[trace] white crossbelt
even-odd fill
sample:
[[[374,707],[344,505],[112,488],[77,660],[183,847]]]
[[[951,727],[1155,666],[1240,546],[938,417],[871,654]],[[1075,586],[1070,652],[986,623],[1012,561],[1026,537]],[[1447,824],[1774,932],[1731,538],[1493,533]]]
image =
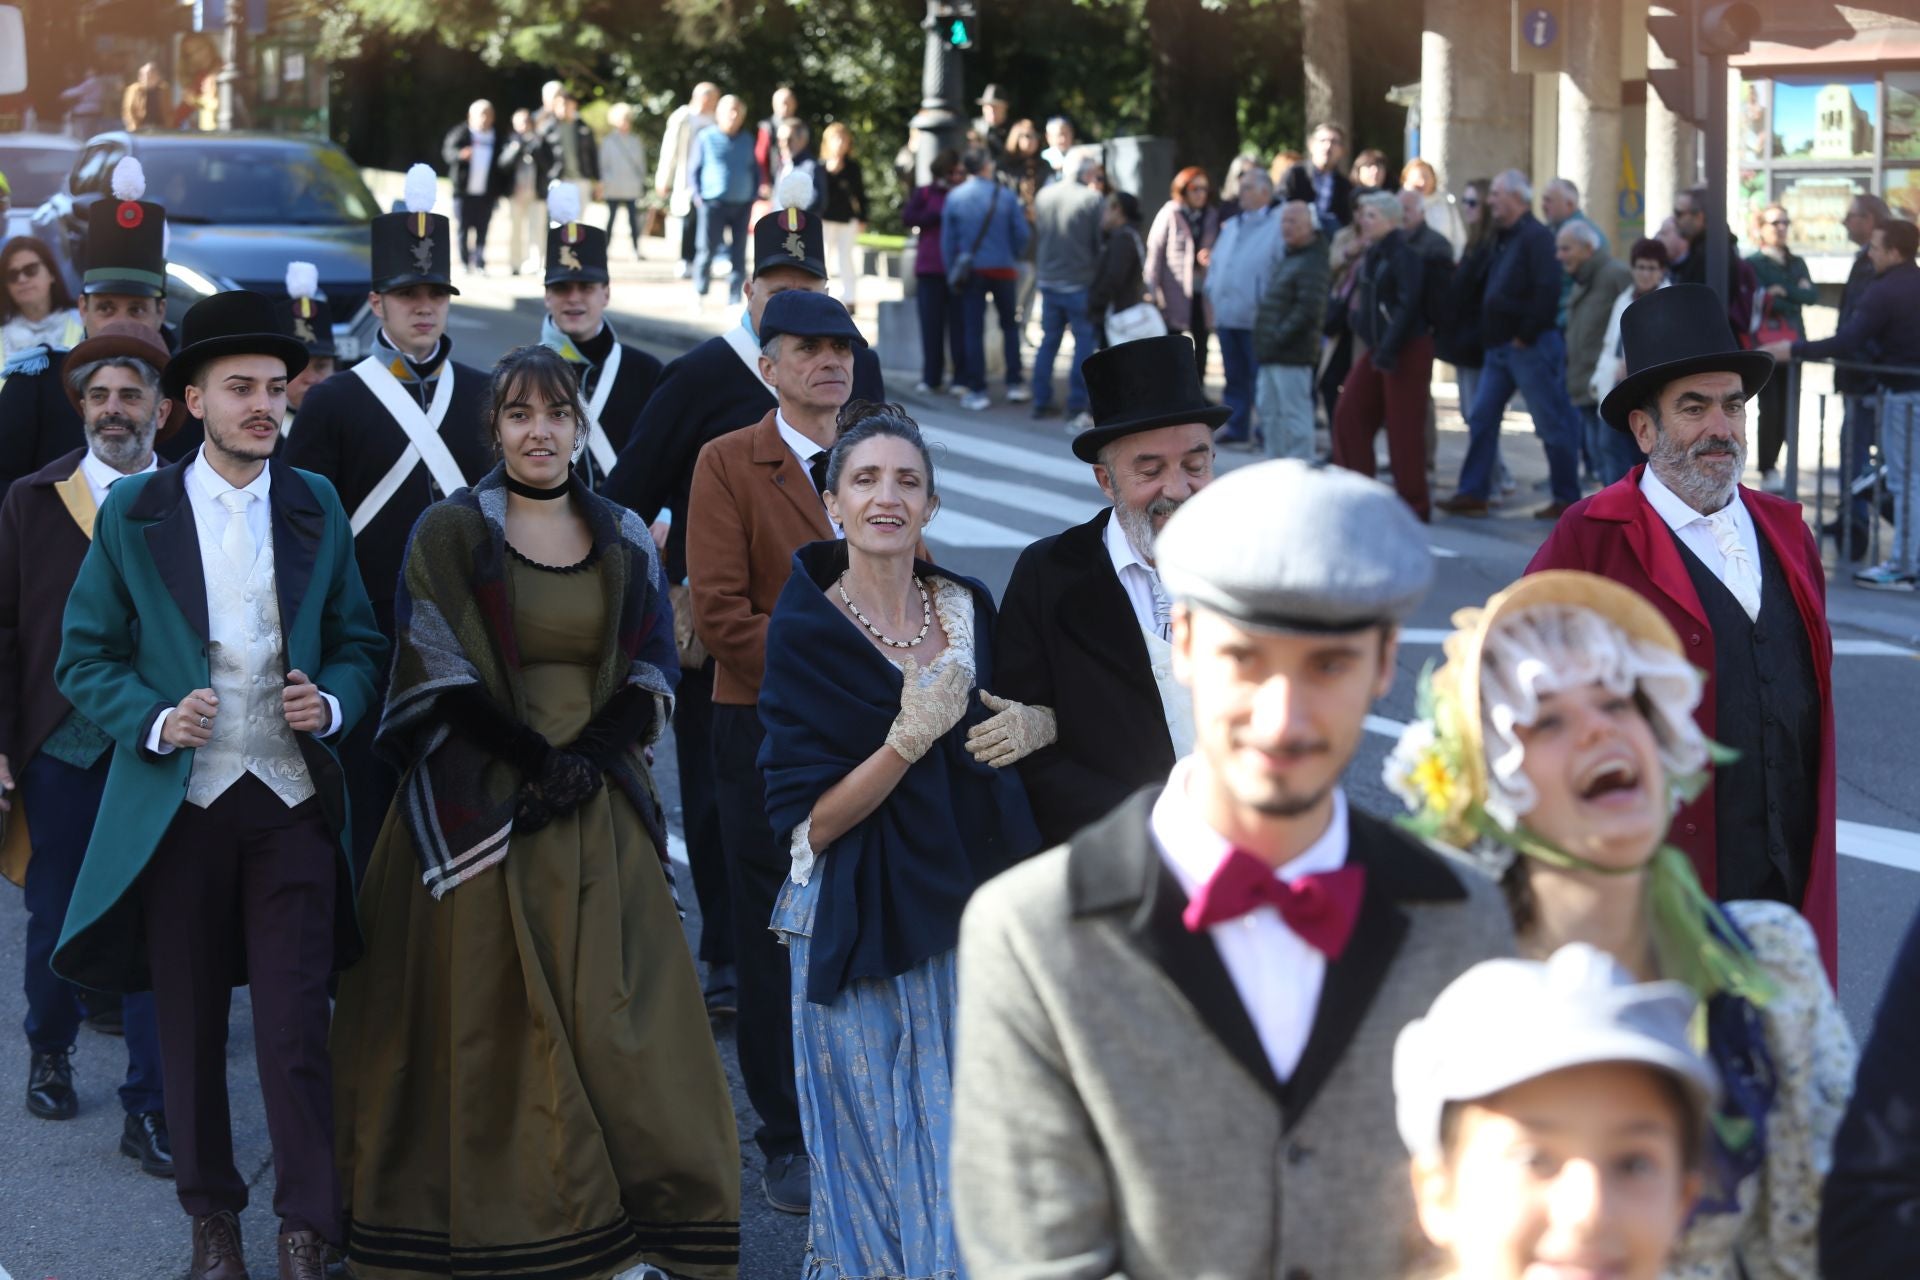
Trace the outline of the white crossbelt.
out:
[[[406,391],[383,362],[370,355],[352,368],[407,436],[410,444],[352,514],[349,525],[357,537],[378,515],[419,464],[424,462],[443,495],[453,494],[468,482],[438,431],[452,400],[455,366],[448,360],[439,375],[430,407],[424,413],[416,400]]]
[[[616,380],[622,358],[622,345],[615,340],[608,358],[600,374],[593,393],[586,403],[588,423],[588,449],[602,476],[610,474],[617,460],[617,454],[601,422],[601,417]]]

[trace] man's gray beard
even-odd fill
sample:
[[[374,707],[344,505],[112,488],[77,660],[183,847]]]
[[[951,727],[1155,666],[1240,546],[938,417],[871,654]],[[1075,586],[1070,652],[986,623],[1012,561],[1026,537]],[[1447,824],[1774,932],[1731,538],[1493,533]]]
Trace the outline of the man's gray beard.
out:
[[[1654,448],[1649,454],[1649,466],[1660,480],[1693,510],[1709,515],[1722,509],[1732,500],[1745,464],[1746,452],[1744,445],[1734,442],[1735,465],[1729,477],[1723,481],[1705,473],[1694,465],[1695,453],[1706,440],[1689,449],[1680,445],[1661,427],[1657,432]]]
[[[87,426],[86,433],[89,450],[104,463],[116,470],[124,470],[142,461],[151,453],[158,426],[157,421],[152,421],[122,439],[104,440],[98,437],[92,425]],[[122,418],[105,425],[121,425],[128,422]]]
[[[1154,527],[1155,515],[1170,516],[1181,504],[1169,498],[1159,498],[1142,510],[1124,502],[1115,502],[1114,515],[1136,555],[1151,564],[1158,534]]]

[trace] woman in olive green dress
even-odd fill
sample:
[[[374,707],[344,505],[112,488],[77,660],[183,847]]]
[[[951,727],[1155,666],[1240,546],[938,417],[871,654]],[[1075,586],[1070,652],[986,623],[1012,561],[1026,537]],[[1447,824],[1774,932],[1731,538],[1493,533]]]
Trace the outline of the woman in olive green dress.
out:
[[[333,1033],[339,1159],[349,1217],[348,1259],[356,1277],[734,1277],[738,1261],[739,1160],[730,1098],[664,868],[662,815],[641,754],[667,721],[678,676],[671,614],[657,553],[641,521],[572,481],[585,423],[573,373],[548,349],[511,351],[493,373],[487,422],[502,464],[476,485],[430,507],[413,532],[401,585],[393,677],[376,745],[405,775],[359,895],[367,954],[342,982]]]

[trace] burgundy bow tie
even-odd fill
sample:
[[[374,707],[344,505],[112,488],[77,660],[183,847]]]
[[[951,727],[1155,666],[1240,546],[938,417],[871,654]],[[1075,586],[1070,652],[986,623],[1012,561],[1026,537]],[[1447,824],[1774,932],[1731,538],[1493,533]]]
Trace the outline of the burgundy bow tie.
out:
[[[1281,880],[1267,864],[1243,850],[1234,849],[1199,890],[1182,915],[1188,931],[1201,932],[1223,922],[1235,920],[1264,905],[1274,908],[1290,929],[1330,960],[1338,960],[1350,939],[1365,892],[1365,867],[1351,865],[1329,872],[1304,876],[1291,883]]]

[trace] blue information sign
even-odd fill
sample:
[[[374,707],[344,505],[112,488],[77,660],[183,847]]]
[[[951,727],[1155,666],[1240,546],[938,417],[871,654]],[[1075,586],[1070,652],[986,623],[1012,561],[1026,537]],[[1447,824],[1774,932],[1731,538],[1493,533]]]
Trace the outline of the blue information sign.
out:
[[[1533,8],[1525,13],[1521,22],[1522,39],[1530,46],[1537,49],[1545,49],[1553,45],[1558,36],[1558,22],[1554,14],[1545,8]]]

